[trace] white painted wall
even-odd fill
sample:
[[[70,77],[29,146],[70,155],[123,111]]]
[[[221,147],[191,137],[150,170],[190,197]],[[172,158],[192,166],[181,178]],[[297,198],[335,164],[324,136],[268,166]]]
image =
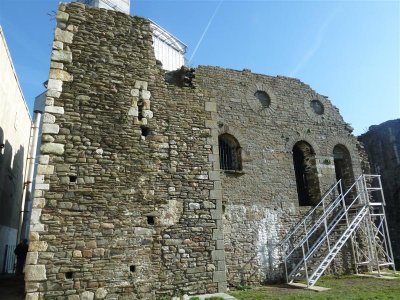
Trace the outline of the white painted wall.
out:
[[[161,61],[164,70],[172,71],[181,68],[185,63],[185,55],[187,46],[180,41],[175,37],[160,26],[152,21],[151,21],[150,26],[153,32],[153,44],[155,56],[157,60]]]
[[[0,150],[0,253],[0,271],[2,271],[5,245],[9,243],[15,244],[17,237],[23,192],[23,187],[25,168],[29,142],[31,123],[30,115],[22,93],[10,55],[8,50],[3,32],[0,26],[0,144],[4,144],[4,148]]]
[[[77,1],[85,4],[89,6],[108,9],[113,10],[119,11],[128,14],[130,14],[130,0],[79,0]]]

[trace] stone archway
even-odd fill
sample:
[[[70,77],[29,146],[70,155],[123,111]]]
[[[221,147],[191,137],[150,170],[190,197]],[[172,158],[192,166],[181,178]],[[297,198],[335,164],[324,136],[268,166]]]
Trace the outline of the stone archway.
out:
[[[335,168],[336,180],[342,180],[343,193],[348,190],[354,181],[354,176],[350,152],[348,150],[345,146],[341,144],[337,144],[333,149],[334,164]]]
[[[294,145],[292,150],[295,175],[299,202],[299,206],[309,206],[316,205],[319,201],[321,197],[319,182],[318,177],[318,173],[316,165],[315,153],[311,145],[304,141],[299,141]]]

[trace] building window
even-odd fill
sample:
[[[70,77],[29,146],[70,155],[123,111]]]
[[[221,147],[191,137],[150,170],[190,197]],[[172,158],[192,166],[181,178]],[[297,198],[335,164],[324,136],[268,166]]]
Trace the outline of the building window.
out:
[[[220,169],[224,170],[235,171],[242,171],[241,153],[241,149],[240,145],[236,139],[231,135],[227,134],[223,134],[219,136],[219,151],[220,165]]]
[[[266,108],[270,106],[271,102],[269,95],[264,91],[258,90],[257,90],[254,95],[260,102],[263,108]]]
[[[354,177],[350,153],[344,145],[339,144],[334,147],[333,152],[334,162],[336,177],[337,181],[342,180],[342,187],[344,193],[349,189],[354,182]],[[349,194],[349,196],[354,196],[352,193],[353,189]],[[346,200],[350,200],[352,198],[348,196]]]
[[[322,103],[318,100],[312,100],[310,103],[310,105],[313,110],[315,114],[320,115],[324,114],[324,107]]]
[[[294,168],[296,180],[299,203],[300,206],[309,206],[316,205],[319,201],[321,197],[320,189],[319,185],[318,174],[316,164],[315,153],[312,147],[307,142],[303,141],[299,141],[294,145],[293,150],[293,156]]]

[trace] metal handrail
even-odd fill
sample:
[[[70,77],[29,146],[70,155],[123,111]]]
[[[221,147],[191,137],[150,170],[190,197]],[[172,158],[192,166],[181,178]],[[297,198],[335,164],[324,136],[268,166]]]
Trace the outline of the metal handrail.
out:
[[[361,174],[344,194],[341,193],[333,202],[329,203],[328,208],[325,208],[325,199],[339,186],[342,192],[341,179],[329,189],[317,206],[313,209],[296,225],[282,242],[282,246],[297,232],[301,229],[303,224],[305,225],[308,217],[322,205],[324,210],[312,227],[308,229],[304,228],[304,235],[299,242],[297,242],[295,246],[293,246],[291,251],[283,256],[287,277],[292,276],[293,274],[304,261],[305,264],[306,259],[310,257],[321,244],[326,236],[329,245],[328,236],[343,216],[347,216],[348,209],[361,197],[359,193],[352,203],[347,208],[344,200],[347,195],[352,191],[354,187],[358,187],[358,183],[363,177]],[[297,250],[302,247],[304,253],[304,244],[309,242],[309,240],[312,236],[324,222],[325,234],[321,234],[319,238],[314,243],[310,250],[307,246],[307,258],[303,255],[303,259],[299,262],[289,275],[287,273],[287,266],[286,266],[288,259]],[[345,209],[345,210],[341,215],[340,211],[337,216],[327,226],[326,221],[327,216],[331,214],[334,209],[338,207],[342,201]],[[332,222],[335,222],[336,219],[336,223],[332,226]],[[330,227],[329,231],[327,227]]]
[[[281,241],[281,245],[287,242],[294,233],[298,231],[298,230],[309,217],[320,207],[328,196],[336,189],[338,185],[341,185],[341,179],[334,184],[333,184],[329,190],[325,193],[320,202],[305,215],[302,220],[297,223],[287,234],[285,238]]]
[[[293,270],[289,275],[289,277],[293,276],[293,274],[302,263],[303,261],[306,262],[316,251],[322,244],[324,240],[325,236],[325,234],[321,234],[320,238],[316,241],[311,249],[305,255],[302,259],[296,266]],[[327,232],[327,236],[328,235],[334,230],[337,225],[347,214],[349,209],[352,208],[355,203],[360,197],[360,195],[357,195],[357,196],[353,201],[347,208],[343,208],[344,210],[341,214],[339,213],[330,224],[329,229]],[[366,205],[364,205],[360,211],[366,207]]]

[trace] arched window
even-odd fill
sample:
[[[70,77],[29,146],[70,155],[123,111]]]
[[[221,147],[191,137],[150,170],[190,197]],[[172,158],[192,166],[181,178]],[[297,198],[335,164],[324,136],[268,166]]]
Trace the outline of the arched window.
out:
[[[315,154],[313,148],[307,142],[303,141],[299,141],[294,145],[293,150],[293,158],[296,180],[299,203],[300,206],[309,206],[316,205],[319,201],[321,197],[318,176],[318,171],[317,173]]]
[[[236,139],[231,135],[226,133],[219,136],[219,151],[220,165],[220,169],[234,171],[241,171],[242,169],[241,153],[241,149],[240,145]]]
[[[351,156],[348,150],[345,146],[339,144],[334,147],[333,152],[334,161],[336,177],[337,180],[342,180],[343,192],[344,192],[353,184],[354,180],[354,176],[352,168]]]

